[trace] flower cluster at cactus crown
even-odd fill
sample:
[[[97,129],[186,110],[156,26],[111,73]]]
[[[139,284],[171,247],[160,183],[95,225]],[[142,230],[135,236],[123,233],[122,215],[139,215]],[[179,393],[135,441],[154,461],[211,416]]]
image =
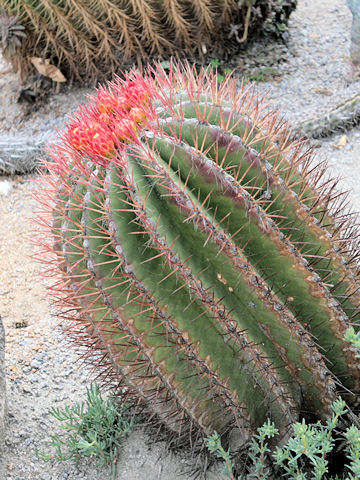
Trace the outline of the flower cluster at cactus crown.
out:
[[[122,83],[111,84],[110,89],[103,87],[98,88],[97,94],[90,97],[91,106],[81,108],[77,113],[77,118],[72,121],[65,134],[65,139],[71,149],[75,150],[81,154],[86,154],[102,165],[106,165],[108,160],[115,152],[116,148],[129,141],[136,136],[138,129],[143,125],[148,113],[149,99],[151,87],[140,75],[133,80]]]
[[[92,362],[107,383],[123,388],[173,431],[186,435],[192,430],[210,435],[215,428],[221,435],[236,426],[249,433],[269,416],[283,435],[302,412],[309,411],[323,420],[331,415],[331,405],[344,384],[344,391],[360,392],[360,372],[356,353],[344,338],[347,328],[358,320],[360,303],[357,230],[336,189],[336,183],[327,179],[325,163],[314,167],[311,151],[300,141],[292,141],[291,132],[249,85],[240,86],[230,75],[219,85],[216,74],[202,69],[198,74],[193,67],[172,65],[168,73],[159,65],[142,74],[134,71],[101,89],[73,117],[58,143],[52,147],[40,199],[44,207],[42,222],[46,227],[40,257],[49,263],[49,273],[57,278],[51,287],[52,296],[78,349],[88,349],[88,362]]]
[[[112,82],[98,88],[96,94],[90,95],[87,104],[81,106],[75,111],[62,134],[62,147],[58,149],[59,145],[52,145],[49,154],[57,164],[61,161],[59,152],[65,147],[69,155],[81,162],[90,160],[95,164],[105,167],[112,161],[122,161],[116,152],[123,150],[126,144],[138,142],[142,128],[146,125],[150,130],[161,135],[165,133],[159,125],[158,109],[165,110],[170,114],[178,115],[179,111],[174,109],[175,97],[182,94],[189,100],[199,101],[206,97],[211,104],[214,100],[219,104],[226,99],[235,111],[245,110],[250,116],[253,111],[257,123],[262,115],[263,102],[259,101],[254,93],[250,93],[253,89],[248,86],[239,90],[234,79],[228,75],[220,88],[217,75],[210,71],[206,71],[196,74],[194,67],[180,68],[171,64],[170,72],[167,72],[159,65],[144,75],[134,71],[127,74],[123,80],[119,76]],[[274,114],[270,133],[275,138],[282,130],[282,124]],[[231,115],[221,120],[221,126],[231,131]],[[205,121],[211,114],[210,106],[207,113],[200,111],[196,112],[200,121]],[[297,144],[289,143],[289,149],[296,148]],[[50,163],[50,170],[54,171]]]
[[[124,162],[124,158],[117,154],[129,143],[138,143],[144,125],[150,130],[161,135],[165,133],[159,125],[158,109],[165,110],[170,114],[179,115],[174,109],[175,96],[183,94],[188,99],[200,100],[205,94],[212,103],[216,96],[218,102],[224,99],[230,100],[233,108],[237,109],[241,108],[259,110],[255,103],[251,106],[254,95],[249,95],[250,88],[245,88],[239,93],[234,80],[228,77],[219,90],[217,77],[214,73],[204,71],[197,76],[193,67],[188,66],[186,71],[171,64],[170,74],[158,66],[144,75],[135,70],[127,74],[123,80],[119,76],[112,82],[98,88],[95,94],[89,95],[87,104],[81,106],[75,111],[62,134],[62,145],[52,145],[49,154],[57,164],[61,163],[61,157],[60,150],[67,149],[68,156],[81,162],[90,160],[95,164],[105,167],[111,162]],[[273,135],[277,134],[280,125],[274,119],[273,124],[274,130]],[[199,119],[206,120],[206,112],[198,111]],[[55,167],[50,164],[46,166],[52,171]],[[68,166],[62,165],[68,172]],[[226,126],[225,118],[222,126]]]

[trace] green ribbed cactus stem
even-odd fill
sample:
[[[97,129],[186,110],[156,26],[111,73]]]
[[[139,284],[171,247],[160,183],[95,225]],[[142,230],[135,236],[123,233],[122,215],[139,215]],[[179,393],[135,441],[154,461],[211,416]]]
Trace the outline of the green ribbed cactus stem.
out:
[[[359,104],[360,106],[360,95],[356,94],[323,114],[306,120],[299,123],[296,127],[296,133],[299,135],[303,135],[314,138],[328,137],[339,131],[347,131],[359,123],[360,113]]]
[[[321,179],[325,165],[314,166],[307,145],[291,141],[289,131],[276,114],[264,111],[264,104],[247,85],[237,89],[235,80],[230,77],[219,87],[216,76],[203,71],[197,75],[191,67],[172,66],[168,75],[159,65],[142,77],[136,72],[98,91],[90,106],[81,109],[52,151],[52,161],[46,163],[48,189],[43,194],[45,235],[43,244],[57,280],[52,288],[58,306],[66,311],[67,329],[77,348],[88,347],[89,359],[110,385],[123,389],[182,439],[194,433],[208,436],[215,429],[223,435],[236,427],[246,437],[269,416],[285,436],[291,424],[307,412],[325,420],[338,393],[345,395],[348,403],[357,404],[360,376],[356,350],[343,338],[348,327],[355,324],[359,314],[359,277],[357,241],[349,225],[352,217],[342,210],[332,181]]]

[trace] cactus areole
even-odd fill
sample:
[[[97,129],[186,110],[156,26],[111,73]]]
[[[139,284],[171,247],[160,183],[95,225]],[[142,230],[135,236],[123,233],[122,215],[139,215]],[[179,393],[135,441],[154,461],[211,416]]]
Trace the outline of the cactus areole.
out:
[[[324,179],[324,164],[314,167],[310,151],[300,142],[291,142],[289,131],[274,113],[268,112],[249,86],[237,87],[235,78],[227,77],[220,85],[215,75],[205,71],[197,73],[190,67],[173,66],[168,74],[159,66],[142,75],[135,73],[99,89],[87,106],[81,108],[51,152],[53,161],[46,163],[48,190],[43,189],[44,221],[48,227],[43,245],[50,254],[51,272],[59,275],[51,288],[78,348],[87,347],[88,357],[107,382],[117,386],[151,410],[158,419],[180,435],[195,431],[207,435],[216,430],[222,434],[236,427],[249,434],[269,416],[284,434],[303,412],[309,412],[325,420],[337,395],[347,393],[346,400],[356,403],[360,377],[356,351],[344,340],[345,330],[359,318],[359,274],[352,216],[344,211],[342,199],[334,190],[334,183]]]

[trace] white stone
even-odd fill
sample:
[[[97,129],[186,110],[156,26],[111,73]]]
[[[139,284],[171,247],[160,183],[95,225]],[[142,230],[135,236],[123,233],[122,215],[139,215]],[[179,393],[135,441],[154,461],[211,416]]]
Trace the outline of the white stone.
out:
[[[0,195],[7,196],[12,189],[13,188],[11,183],[9,181],[5,180],[6,181],[0,181]]]

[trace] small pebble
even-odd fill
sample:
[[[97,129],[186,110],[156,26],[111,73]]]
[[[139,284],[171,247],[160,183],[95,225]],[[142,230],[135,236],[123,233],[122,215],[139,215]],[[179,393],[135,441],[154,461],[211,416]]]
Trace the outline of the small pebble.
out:
[[[5,180],[6,181],[0,181],[0,195],[3,196],[7,196],[13,188],[11,183],[9,181]]]

